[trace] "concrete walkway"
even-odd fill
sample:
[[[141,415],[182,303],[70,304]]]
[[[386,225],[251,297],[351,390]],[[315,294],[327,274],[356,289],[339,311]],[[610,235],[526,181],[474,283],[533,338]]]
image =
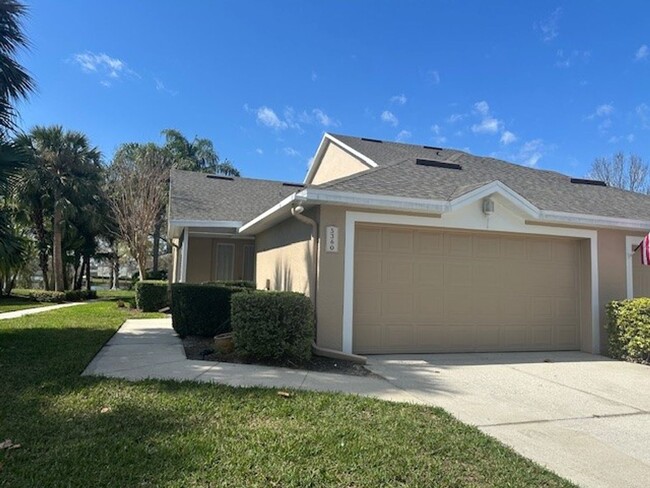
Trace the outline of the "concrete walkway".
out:
[[[181,341],[171,329],[171,319],[136,319],[126,321],[118,331],[106,344],[88,366],[82,374],[137,380],[149,378],[201,381],[240,387],[251,387],[256,386],[278,388],[284,387],[304,390],[327,391],[341,391],[395,401],[414,402],[418,400],[379,377],[361,377],[332,373],[313,372],[286,368],[192,360],[187,360]]]
[[[52,305],[25,309],[8,312],[0,313],[0,320],[5,319],[12,319],[21,317],[29,315],[41,313],[68,307],[80,305],[87,303],[88,302],[76,302],[72,303],[68,303]]]
[[[363,377],[259,366],[187,360],[180,340],[174,333],[169,319],[128,320],[91,362],[83,374],[136,380],[148,378],[202,381],[241,387],[259,386],[352,393],[386,400],[408,402],[442,407],[460,420],[473,425],[511,447],[518,452],[582,486],[599,488],[646,487],[650,478],[650,367],[611,360],[598,356],[574,352],[371,356],[368,366],[377,376]]]

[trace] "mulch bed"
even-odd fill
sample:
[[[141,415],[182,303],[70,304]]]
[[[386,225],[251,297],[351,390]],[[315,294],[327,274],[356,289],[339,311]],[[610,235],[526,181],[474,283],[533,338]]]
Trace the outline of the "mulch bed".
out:
[[[183,339],[183,344],[187,359],[244,364],[261,364],[270,366],[283,367],[319,372],[336,373],[357,376],[372,376],[376,375],[362,365],[348,361],[317,356],[313,356],[308,362],[298,364],[290,363],[254,362],[238,356],[235,352],[227,353],[220,352],[216,349],[213,338],[200,337],[196,336],[189,336]]]

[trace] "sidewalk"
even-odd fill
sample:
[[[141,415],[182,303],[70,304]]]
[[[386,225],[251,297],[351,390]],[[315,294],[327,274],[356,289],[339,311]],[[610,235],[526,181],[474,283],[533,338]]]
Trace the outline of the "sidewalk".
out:
[[[77,302],[73,303],[68,303],[32,308],[19,310],[8,312],[0,313],[0,320],[5,319],[12,319],[21,317],[29,315],[41,313],[68,307],[80,305],[87,303],[88,302]]]
[[[238,387],[282,387],[306,390],[344,392],[395,401],[418,402],[417,398],[402,390],[396,388],[382,378],[374,376],[360,377],[335,373],[314,372],[287,368],[193,360],[187,360],[181,341],[172,329],[170,319],[138,319],[126,321],[89,364],[83,374],[135,380],[150,378],[198,381],[216,383]]]

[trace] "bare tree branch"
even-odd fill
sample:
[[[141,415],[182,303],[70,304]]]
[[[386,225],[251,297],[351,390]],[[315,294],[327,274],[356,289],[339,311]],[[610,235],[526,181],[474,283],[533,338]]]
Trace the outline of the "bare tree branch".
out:
[[[593,162],[589,173],[589,177],[601,180],[605,182],[610,186],[636,192],[649,193],[650,189],[650,171],[648,165],[640,156],[632,154],[626,159],[625,155],[620,151],[610,158],[596,158]]]

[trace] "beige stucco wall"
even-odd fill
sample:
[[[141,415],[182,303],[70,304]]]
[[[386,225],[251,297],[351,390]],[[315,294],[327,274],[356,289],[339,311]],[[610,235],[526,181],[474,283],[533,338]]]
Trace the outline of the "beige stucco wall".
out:
[[[313,266],[311,239],[311,227],[293,217],[290,217],[277,225],[261,233],[256,236],[256,247],[257,253],[256,274],[257,288],[262,289],[268,289],[276,291],[294,291],[310,295],[310,277]],[[316,210],[306,211],[304,215],[314,218],[318,216]]]
[[[354,209],[336,206],[321,206],[319,213],[319,235],[324,236],[328,225],[338,226],[339,232],[339,251],[335,253],[326,252],[326,241],[322,237],[319,242],[317,311],[318,319],[317,344],[322,347],[340,350],[342,346],[343,294],[345,235],[345,211]],[[308,292],[309,247],[309,227],[290,219],[257,236],[258,262],[258,287],[264,287],[265,279],[270,279],[271,289],[288,289],[301,292]],[[626,298],[627,288],[625,237],[631,235],[638,235],[640,241],[644,234],[638,232],[600,229],[590,229],[598,232],[598,264],[600,335],[601,354],[607,351],[606,317],[605,308],[609,301]],[[580,298],[581,350],[590,351],[592,338],[591,299],[591,255],[589,239],[583,239],[580,244]],[[288,274],[291,278],[289,288],[283,277]]]
[[[235,239],[203,237],[189,235],[186,280],[187,283],[198,283],[216,280],[216,248],[218,243],[234,244],[234,261],[233,280],[243,280],[243,266],[244,246],[249,245],[254,245],[255,241],[248,239]]]
[[[337,145],[330,142],[327,147],[323,156],[320,164],[312,180],[312,184],[320,184],[357,173],[370,168],[358,158],[349,153]]]

